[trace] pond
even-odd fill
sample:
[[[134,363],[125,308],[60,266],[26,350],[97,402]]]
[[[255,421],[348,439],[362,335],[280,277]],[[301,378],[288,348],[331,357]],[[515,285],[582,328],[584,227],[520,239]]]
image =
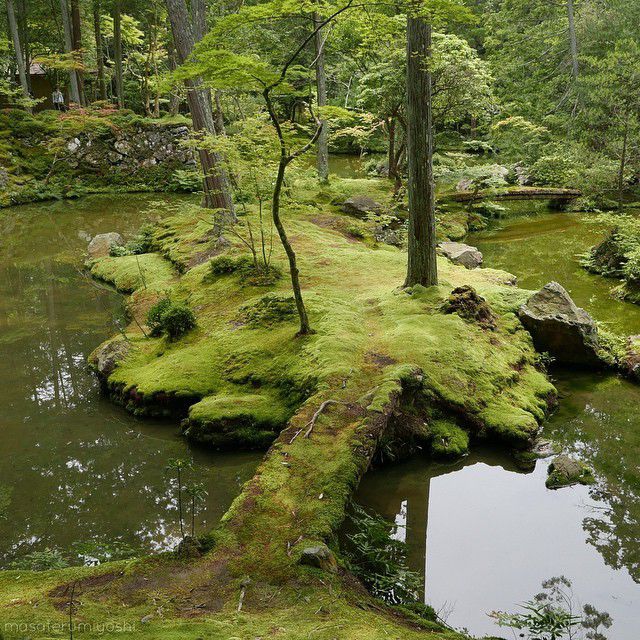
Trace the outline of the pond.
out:
[[[563,574],[572,581],[577,608],[587,603],[610,613],[615,623],[605,635],[614,640],[637,640],[640,623],[640,387],[606,373],[554,371],[554,379],[560,394],[559,408],[543,429],[543,435],[559,442],[569,452],[589,462],[595,470],[598,483],[591,487],[573,487],[556,491],[545,489],[547,461],[539,460],[532,472],[520,471],[508,453],[480,447],[458,463],[443,464],[419,458],[367,474],[354,499],[396,522],[397,534],[408,542],[410,567],[425,577],[425,602],[432,605],[456,628],[467,627],[472,633],[511,637],[509,629],[500,629],[487,614],[496,610],[517,611],[519,605],[539,592],[542,580]],[[557,280],[600,322],[620,333],[640,333],[640,308],[611,298],[608,291],[616,283],[582,271],[577,257],[604,236],[605,231],[589,223],[591,216],[557,213],[503,220],[488,231],[468,236],[466,241],[483,251],[486,266],[504,269],[518,276],[520,286],[536,290],[550,280]]]
[[[95,550],[145,552],[170,549],[179,539],[175,485],[164,468],[169,458],[188,458],[195,464],[190,478],[204,483],[209,494],[197,516],[198,532],[213,525],[229,506],[243,482],[251,477],[261,457],[257,454],[218,454],[191,448],[178,434],[175,423],[137,420],[102,397],[96,379],[86,366],[87,355],[102,341],[116,332],[114,320],[122,314],[122,296],[89,280],[81,269],[88,238],[100,232],[117,231],[129,237],[144,223],[160,216],[163,202],[171,201],[170,196],[93,196],[77,201],[30,205],[0,211],[0,527],[0,566],[5,567],[33,552],[56,548],[75,561],[93,558]]]

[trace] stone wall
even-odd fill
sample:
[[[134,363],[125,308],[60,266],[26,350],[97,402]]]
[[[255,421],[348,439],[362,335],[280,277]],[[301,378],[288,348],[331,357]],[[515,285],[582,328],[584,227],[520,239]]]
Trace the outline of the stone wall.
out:
[[[183,124],[171,125],[149,124],[137,124],[125,129],[115,127],[107,133],[89,132],[81,134],[69,140],[66,146],[68,151],[67,164],[74,170],[105,173],[115,168],[134,175],[141,170],[154,167],[171,169],[196,169],[196,162],[193,150],[181,144],[189,139],[189,128]]]

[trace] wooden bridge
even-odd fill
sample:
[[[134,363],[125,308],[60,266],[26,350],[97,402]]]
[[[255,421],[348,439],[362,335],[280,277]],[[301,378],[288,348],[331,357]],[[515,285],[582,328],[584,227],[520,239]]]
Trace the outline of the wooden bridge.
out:
[[[505,189],[495,190],[465,191],[459,191],[448,195],[449,199],[455,202],[466,203],[478,202],[486,199],[493,200],[549,200],[551,205],[561,207],[569,203],[582,195],[582,191],[576,189],[538,187],[514,187]]]

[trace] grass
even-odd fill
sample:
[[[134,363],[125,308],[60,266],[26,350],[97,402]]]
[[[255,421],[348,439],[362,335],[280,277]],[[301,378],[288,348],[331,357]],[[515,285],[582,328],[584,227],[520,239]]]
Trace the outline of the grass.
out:
[[[159,608],[164,612],[138,628],[142,637],[204,637],[369,638],[458,637],[447,632],[430,633],[371,599],[345,574],[326,574],[297,564],[303,549],[323,541],[332,544],[353,489],[368,466],[392,414],[403,413],[403,392],[410,393],[448,419],[428,425],[445,443],[442,453],[464,452],[470,433],[524,447],[537,430],[554,389],[536,366],[533,345],[514,314],[527,293],[505,284],[510,275],[494,270],[467,270],[440,259],[440,286],[401,290],[407,255],[395,248],[360,242],[323,221],[323,216],[342,217],[324,198],[308,198],[309,193],[325,189],[304,182],[301,198],[286,205],[285,222],[299,258],[303,290],[315,335],[298,338],[296,318],[269,302],[269,321],[251,322],[247,310],[265,310],[265,294],[285,299],[290,295],[287,276],[268,286],[258,286],[229,273],[212,277],[208,262],[213,255],[241,256],[247,252],[232,235],[224,248],[210,234],[210,221],[199,208],[186,206],[163,224],[155,236],[158,253],[141,256],[147,289],[141,283],[134,257],[106,258],[92,266],[94,275],[132,293],[129,312],[138,320],[127,329],[132,348],[108,382],[135,412],[151,411],[161,398],[178,397],[191,404],[184,427],[189,436],[217,447],[271,447],[253,479],[247,483],[209,539],[212,550],[196,561],[179,561],[170,555],[118,565],[117,573],[105,583],[86,581],[79,615],[92,622],[114,614],[140,619]],[[51,588],[79,576],[94,576],[95,570],[73,570],[39,575],[6,573],[0,579],[8,591],[0,602],[0,615],[8,621],[27,617],[36,600],[40,611],[53,611]],[[189,305],[197,317],[197,327],[181,339],[144,338],[140,330],[151,297],[161,292]],[[494,331],[443,310],[452,288],[472,285],[487,301],[497,318]],[[336,180],[330,191],[351,194],[381,189],[382,181]],[[252,580],[242,613],[236,613],[240,586],[247,577]],[[272,262],[286,274],[284,255],[276,244]]]

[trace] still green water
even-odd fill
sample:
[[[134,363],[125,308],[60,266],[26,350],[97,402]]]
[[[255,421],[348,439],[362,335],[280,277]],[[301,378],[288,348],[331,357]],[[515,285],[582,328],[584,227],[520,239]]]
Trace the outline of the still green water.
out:
[[[545,426],[542,434],[561,443],[567,451],[588,461],[595,469],[598,482],[594,487],[573,487],[556,491],[545,489],[547,460],[538,461],[534,471],[526,474],[517,468],[508,454],[481,448],[455,464],[439,464],[422,458],[367,474],[355,499],[396,522],[395,533],[408,542],[410,566],[425,575],[425,600],[457,627],[468,627],[472,633],[510,637],[510,630],[498,628],[487,614],[495,610],[517,611],[518,605],[539,592],[542,580],[562,574],[572,580],[577,608],[588,602],[612,615],[615,623],[605,635],[611,640],[638,640],[640,617],[640,387],[609,373],[555,371],[554,376],[560,395],[560,407]],[[491,230],[469,236],[466,241],[483,251],[486,266],[504,269],[518,276],[520,286],[535,290],[551,280],[559,281],[599,322],[623,334],[640,334],[640,307],[612,299],[608,291],[616,283],[582,271],[577,258],[605,235],[606,230],[589,223],[591,216],[547,213],[500,222]]]
[[[79,544],[87,556],[86,544],[119,542],[139,552],[163,550],[174,546],[178,539],[176,491],[164,468],[169,458],[191,458],[194,463],[192,478],[205,483],[209,496],[196,517],[199,532],[214,524],[228,507],[243,482],[250,478],[261,456],[254,454],[218,454],[191,448],[178,436],[175,424],[136,420],[101,396],[94,375],[87,369],[86,358],[93,348],[116,331],[114,319],[121,315],[122,297],[88,279],[82,271],[82,257],[90,236],[113,230],[130,237],[143,223],[161,217],[163,202],[176,200],[165,196],[94,196],[77,201],[31,205],[0,211],[0,567],[36,550],[59,549],[76,561]]]

